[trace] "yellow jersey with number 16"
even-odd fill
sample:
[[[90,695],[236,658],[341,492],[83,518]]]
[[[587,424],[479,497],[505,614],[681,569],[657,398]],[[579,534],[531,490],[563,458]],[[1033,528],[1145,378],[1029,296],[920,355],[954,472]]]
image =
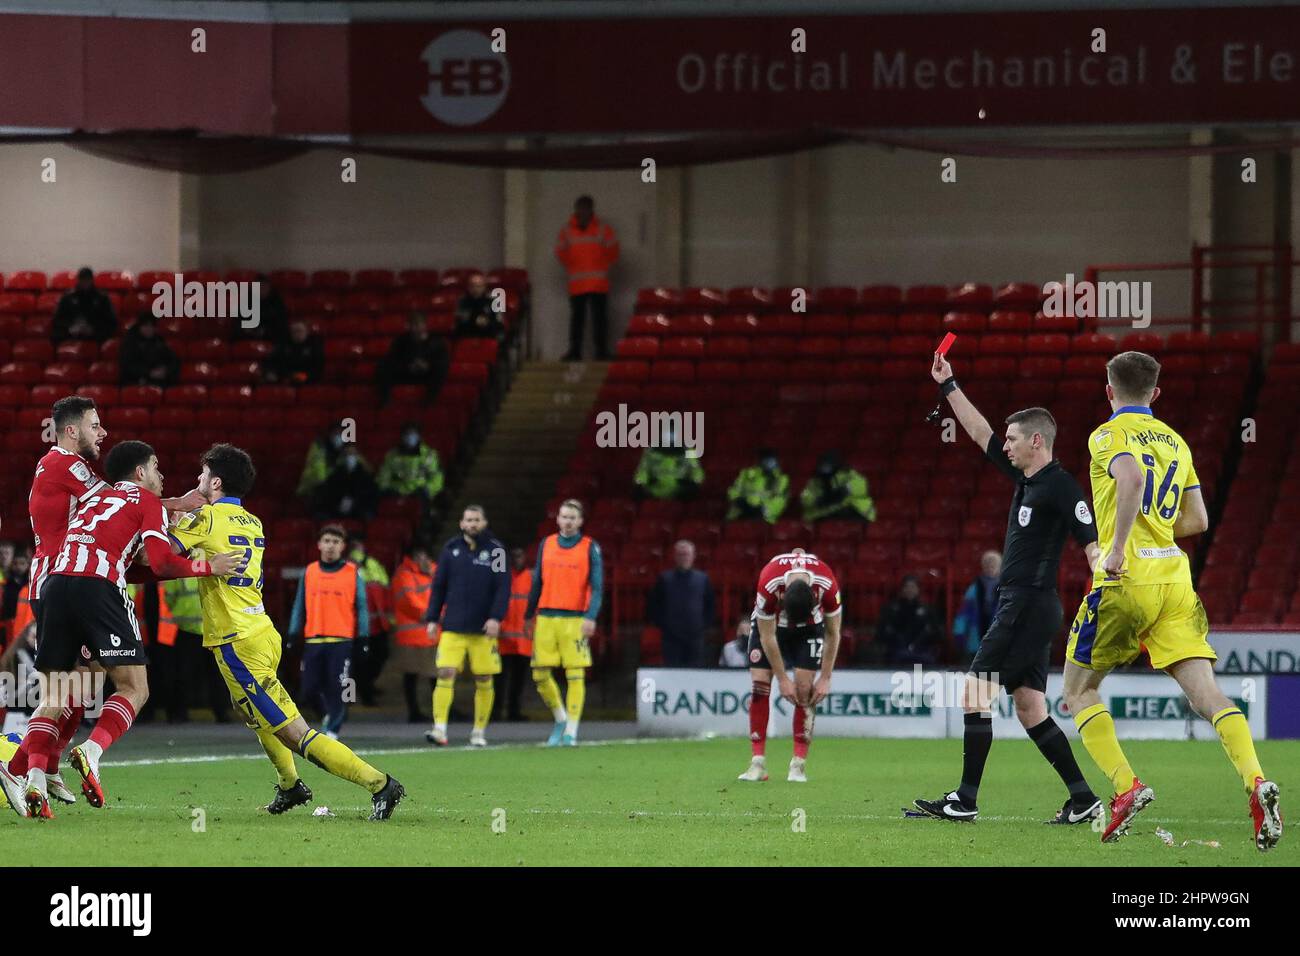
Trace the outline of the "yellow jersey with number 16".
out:
[[[212,504],[205,506],[188,520],[171,529],[169,533],[193,558],[199,550],[206,556],[243,549],[248,560],[241,572],[225,577],[210,576],[198,578],[203,620],[203,643],[205,647],[218,646],[272,628],[273,624],[264,608],[262,594],[265,539],[260,519],[245,510],[239,498],[225,497]]]
[[[1192,584],[1188,556],[1175,544],[1173,529],[1185,493],[1200,486],[1189,447],[1180,435],[1153,415],[1151,408],[1143,406],[1123,406],[1089,435],[1090,475],[1099,546],[1103,558],[1110,550],[1115,536],[1116,514],[1115,483],[1110,471],[1113,461],[1125,455],[1133,457],[1143,477],[1138,512],[1125,546],[1125,575],[1109,580],[1099,561],[1094,577],[1094,587],[1178,583]]]

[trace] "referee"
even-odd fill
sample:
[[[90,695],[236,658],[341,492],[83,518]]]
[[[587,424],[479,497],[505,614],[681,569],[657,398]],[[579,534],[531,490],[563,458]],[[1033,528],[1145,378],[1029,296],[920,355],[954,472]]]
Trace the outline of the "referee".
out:
[[[987,421],[961,391],[945,358],[936,352],[931,372],[966,432],[1001,472],[1015,483],[1003,552],[1004,556],[993,619],[970,666],[963,689],[964,744],[961,786],[936,800],[916,799],[915,806],[934,817],[969,822],[977,819],[977,795],[992,740],[991,707],[1002,685],[1011,694],[1020,723],[1070,791],[1063,807],[1049,823],[1074,825],[1100,816],[1103,806],[1083,777],[1067,738],[1047,711],[1045,692],[1051,644],[1063,625],[1062,606],[1056,588],[1059,561],[1067,533],[1084,546],[1090,568],[1099,560],[1096,528],[1083,490],[1052,454],[1057,424],[1045,408],[1029,408],[1008,416],[1005,443],[998,438]]]

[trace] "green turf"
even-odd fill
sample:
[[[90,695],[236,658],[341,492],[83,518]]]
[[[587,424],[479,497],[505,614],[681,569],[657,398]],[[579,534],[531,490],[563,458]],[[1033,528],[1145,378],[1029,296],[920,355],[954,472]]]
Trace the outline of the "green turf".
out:
[[[815,741],[804,786],[783,780],[790,742],[778,741],[768,748],[773,780],[759,785],[735,780],[749,759],[745,740],[613,742],[560,750],[536,747],[377,753],[371,761],[403,780],[409,796],[388,824],[366,823],[369,801],[359,789],[308,764],[303,776],[335,818],[313,818],[308,807],[274,818],[262,811],[274,780],[264,759],[105,766],[108,809],[57,808],[55,821],[24,820],[6,811],[0,819],[0,844],[10,848],[9,861],[53,865],[96,863],[194,865],[903,865],[1294,865],[1300,861],[1300,833],[1266,856],[1254,850],[1245,798],[1217,742],[1129,742],[1125,750],[1158,796],[1126,839],[1107,847],[1086,827],[1046,827],[1041,824],[1063,801],[1063,788],[1029,741],[997,741],[979,803],[984,817],[972,825],[901,817],[900,807],[954,785],[960,771],[959,741],[821,739]],[[1300,741],[1260,743],[1260,758],[1287,797],[1300,792]],[[1220,841],[1221,846],[1166,847],[1153,833],[1158,824],[1182,840]],[[193,832],[195,807],[206,813],[206,832]],[[494,810],[504,810],[504,833],[493,832]],[[804,832],[794,832],[798,810],[806,814]],[[1089,764],[1089,778],[1097,789],[1103,783]]]

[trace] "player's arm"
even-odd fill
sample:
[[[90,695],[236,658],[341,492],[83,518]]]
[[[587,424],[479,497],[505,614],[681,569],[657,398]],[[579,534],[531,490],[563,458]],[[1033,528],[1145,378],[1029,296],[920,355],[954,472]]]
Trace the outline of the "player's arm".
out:
[[[1173,537],[1180,538],[1201,534],[1207,530],[1209,525],[1207,510],[1199,486],[1184,490],[1181,500],[1180,510],[1173,525]]]
[[[969,436],[982,450],[986,449],[993,432],[991,426],[965,395],[959,386],[950,390],[947,395],[947,400],[958,420]],[[935,353],[934,360],[931,371],[932,377],[941,385],[953,376],[952,368],[944,356]]]
[[[595,634],[597,620],[602,606],[603,590],[603,561],[599,545],[593,541],[590,546],[589,557],[589,580],[590,598],[588,607],[583,616],[581,630],[584,637],[590,637]]]
[[[832,584],[823,598],[824,627],[825,639],[820,670],[812,689],[811,706],[816,707],[829,693],[831,682],[831,676],[838,654],[843,616],[842,594],[837,580],[828,569]]]
[[[500,562],[499,570],[494,568],[493,573],[495,577],[495,587],[489,620],[485,623],[485,633],[493,637],[500,636],[500,625],[508,613],[510,596],[510,573],[504,559]],[[498,541],[495,548],[504,557],[504,547]]]
[[[439,559],[430,590],[430,601],[424,617],[426,624],[426,632],[431,640],[436,634],[436,629],[440,620],[445,599],[448,570],[452,559],[450,548],[444,547]]]
[[[144,547],[152,569],[159,579],[169,579],[185,577],[224,576],[230,575],[239,569],[244,559],[244,551],[234,551],[215,555],[209,560],[188,560],[173,551],[170,541],[159,534],[150,533],[145,536]]]
[[[1103,558],[1103,566],[1109,576],[1117,576],[1123,573],[1124,555],[1128,539],[1136,519],[1140,505],[1143,482],[1141,470],[1132,454],[1126,453],[1113,457],[1108,470],[1115,483],[1116,506],[1115,531],[1110,553]]]

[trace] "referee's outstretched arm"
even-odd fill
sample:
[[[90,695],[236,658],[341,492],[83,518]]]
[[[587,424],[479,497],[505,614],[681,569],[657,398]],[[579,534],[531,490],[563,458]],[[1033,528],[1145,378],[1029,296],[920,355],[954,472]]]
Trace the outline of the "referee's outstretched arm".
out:
[[[958,420],[967,433],[983,452],[986,449],[993,430],[987,421],[966,397],[957,385],[950,365],[944,356],[935,353],[931,372],[934,379],[943,387],[943,391]]]

